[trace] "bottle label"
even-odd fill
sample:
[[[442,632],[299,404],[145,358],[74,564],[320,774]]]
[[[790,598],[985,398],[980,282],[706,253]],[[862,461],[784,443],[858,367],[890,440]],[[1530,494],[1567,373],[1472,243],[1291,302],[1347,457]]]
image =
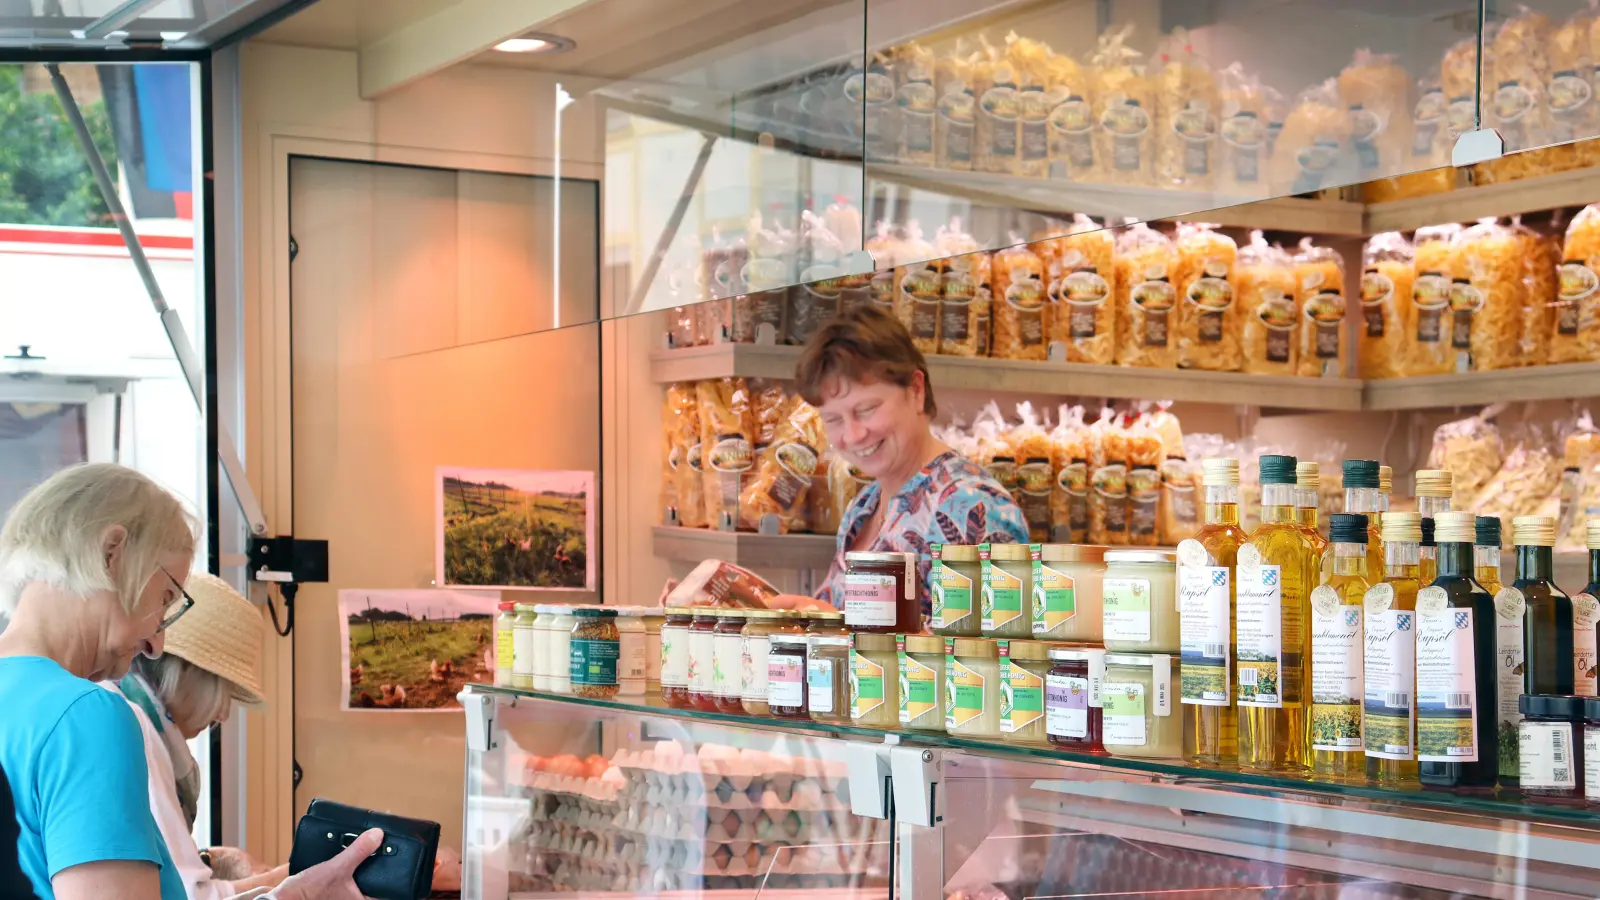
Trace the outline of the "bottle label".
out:
[[[1007,658],[1001,658],[1001,729],[1003,733],[1012,733],[1020,731],[1044,717],[1044,679],[1019,665],[1015,665]]]
[[[938,693],[941,686],[936,682],[934,669],[918,661],[902,650],[898,655],[899,681],[899,722],[904,725],[935,726],[943,723],[938,708]],[[936,717],[941,721],[935,722]]]
[[[1519,695],[1523,692],[1525,667],[1523,638],[1526,604],[1524,595],[1516,588],[1504,587],[1494,597],[1497,698],[1497,718],[1498,774],[1509,777],[1519,777],[1519,725],[1523,719],[1518,704]]]
[[[1143,579],[1108,579],[1103,581],[1103,615],[1104,637],[1109,640],[1148,642],[1151,638],[1150,582]]]
[[[1033,575],[1034,602],[1033,607],[1032,633],[1037,636],[1047,636],[1059,630],[1074,618],[1076,612],[1075,581],[1071,576],[1050,567],[1039,561],[1035,561]]]
[[[1415,612],[1393,609],[1393,587],[1385,583],[1370,588],[1365,596],[1365,623],[1363,731],[1366,754],[1370,757],[1398,760],[1414,760],[1413,740],[1415,713],[1413,701],[1415,678]]]
[[[660,633],[660,683],[662,687],[683,688],[688,686],[689,632],[687,628],[682,626],[663,626]]]
[[[852,648],[850,652],[850,691],[853,719],[865,718],[885,703],[885,674],[883,666],[876,663]]]
[[[1572,726],[1568,723],[1552,723],[1523,721],[1519,730],[1519,775],[1521,788],[1565,789],[1570,790],[1577,786],[1572,743]]]
[[[767,672],[767,701],[769,705],[791,709],[805,707],[806,670],[802,656],[795,653],[769,654]]]
[[[713,640],[711,692],[714,696],[725,699],[742,697],[743,687],[741,683],[743,647],[743,638],[739,635],[715,634]]]
[[[1106,682],[1102,691],[1103,713],[1103,742],[1107,745],[1142,746],[1147,741],[1145,687],[1138,683],[1122,683]]]
[[[617,672],[620,650],[619,641],[574,638],[571,642],[569,665],[570,679],[575,686],[617,686]]]
[[[1077,739],[1086,739],[1088,735],[1088,715],[1090,688],[1089,680],[1078,676],[1047,675],[1046,696],[1047,707],[1046,734]]]
[[[1276,565],[1248,565],[1250,556],[1260,557],[1254,546],[1246,545],[1240,549],[1240,564],[1237,568],[1238,705],[1278,709],[1285,705],[1280,685],[1280,662],[1282,657],[1284,613],[1282,603],[1281,567]]]
[[[1362,606],[1344,605],[1337,589],[1324,584],[1312,591],[1312,679],[1311,740],[1315,750],[1338,752],[1361,752],[1363,747],[1361,724],[1363,702],[1363,651]]]
[[[935,629],[944,629],[954,627],[972,613],[972,584],[970,578],[942,562],[942,548],[936,546],[933,550],[933,570],[931,579],[933,590],[931,601],[932,624]]]
[[[1575,667],[1575,694],[1582,696],[1595,696],[1597,692],[1596,626],[1600,619],[1600,603],[1592,594],[1580,593],[1572,596],[1573,610],[1574,657]]]
[[[1418,594],[1417,659],[1418,759],[1427,762],[1475,762],[1479,757],[1475,739],[1478,701],[1475,682],[1473,609],[1449,607],[1447,593],[1441,588],[1429,587]]]
[[[687,659],[685,669],[687,686],[691,692],[699,694],[710,694],[712,690],[713,652],[713,636],[710,632],[690,631],[688,636]]]
[[[1586,726],[1583,735],[1584,757],[1584,796],[1591,800],[1600,799],[1600,727],[1592,727]]]
[[[510,641],[505,640],[507,633],[502,631],[497,637],[497,667],[506,668],[508,664],[515,675],[530,676],[534,674],[536,631],[530,627],[520,627],[509,633]],[[507,642],[512,646],[506,647]]]
[[[985,709],[985,680],[983,676],[957,661],[954,656],[948,656],[946,666],[946,728],[956,728],[983,714]]]
[[[833,662],[828,659],[810,658],[807,662],[807,691],[810,711],[814,713],[834,713],[834,690],[835,668]]]
[[[1178,568],[1178,593],[1181,639],[1181,703],[1196,705],[1230,706],[1228,662],[1230,654],[1230,570],[1221,566],[1183,565]],[[1196,541],[1186,540],[1179,545],[1180,558],[1189,544],[1199,549],[1203,560],[1205,552]]]
[[[765,702],[768,695],[768,678],[770,651],[770,638],[763,636],[751,636],[742,639],[741,667],[741,700],[755,702]]]
[[[986,562],[983,569],[981,622],[983,631],[991,631],[1009,623],[1022,615],[1022,578],[1001,568],[999,564]]]
[[[844,612],[846,624],[852,627],[871,627],[892,626],[896,624],[898,595],[896,577],[889,575],[850,573],[845,576]]]

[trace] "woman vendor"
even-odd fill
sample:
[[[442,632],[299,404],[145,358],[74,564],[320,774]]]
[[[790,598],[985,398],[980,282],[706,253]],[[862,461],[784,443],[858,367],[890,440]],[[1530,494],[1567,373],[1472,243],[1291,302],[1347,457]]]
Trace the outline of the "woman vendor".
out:
[[[1023,513],[1006,490],[977,465],[934,437],[929,428],[937,409],[925,359],[902,324],[886,312],[862,305],[824,326],[809,341],[796,367],[797,388],[805,400],[818,409],[832,450],[875,482],[860,492],[841,519],[834,559],[818,598],[841,604],[847,551],[908,552],[917,554],[925,615],[930,603],[931,546],[935,544],[1028,543],[1030,533]]]

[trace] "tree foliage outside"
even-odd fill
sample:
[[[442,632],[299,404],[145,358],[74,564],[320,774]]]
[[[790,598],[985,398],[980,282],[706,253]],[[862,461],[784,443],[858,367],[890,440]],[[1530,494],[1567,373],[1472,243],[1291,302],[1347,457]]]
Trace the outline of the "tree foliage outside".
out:
[[[10,224],[105,227],[111,224],[109,212],[96,186],[91,172],[55,92],[26,92],[22,65],[0,65],[0,221]],[[113,176],[117,171],[115,148],[104,101],[80,102],[80,108],[95,143]]]

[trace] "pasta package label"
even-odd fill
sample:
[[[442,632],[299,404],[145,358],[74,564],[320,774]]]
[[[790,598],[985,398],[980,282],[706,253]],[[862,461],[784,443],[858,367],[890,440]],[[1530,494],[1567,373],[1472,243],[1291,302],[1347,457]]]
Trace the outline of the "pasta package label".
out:
[[[926,156],[934,151],[934,116],[937,100],[930,72],[916,73],[897,90],[897,101],[902,113],[902,140],[906,154]]]
[[[1243,184],[1253,184],[1260,180],[1261,151],[1265,138],[1265,128],[1254,111],[1243,111],[1235,115],[1225,118],[1220,125],[1219,132],[1225,155],[1225,164],[1231,169],[1234,180]]]
[[[1217,133],[1216,121],[1203,100],[1191,100],[1187,107],[1173,116],[1172,130],[1182,140],[1183,166],[1186,174],[1201,176],[1209,174],[1211,170],[1211,148]]]
[[[778,445],[772,450],[773,456],[781,471],[772,488],[773,499],[786,508],[793,508],[802,497],[805,490],[809,488],[818,466],[818,452],[811,447],[801,442],[791,442]]]
[[[1348,120],[1352,145],[1355,150],[1360,168],[1367,171],[1377,170],[1380,165],[1380,157],[1376,142],[1385,125],[1383,117],[1376,111],[1358,105],[1350,108],[1348,112]]]
[[[1157,525],[1157,504],[1160,496],[1161,480],[1159,471],[1153,466],[1136,466],[1127,472],[1125,482],[1129,502],[1127,527],[1130,534],[1148,536],[1155,534]]]
[[[991,156],[1001,160],[1015,158],[1018,154],[1018,137],[1017,124],[1020,111],[1019,95],[1013,85],[1002,81],[984,92],[978,103],[979,114],[985,118],[989,146],[980,149]]]
[[[1547,105],[1554,118],[1554,141],[1561,142],[1590,137],[1590,126],[1584,121],[1588,114],[1588,108],[1593,98],[1594,89],[1588,78],[1580,75],[1575,70],[1565,70],[1554,74],[1546,89]]]
[[[1144,141],[1151,128],[1151,118],[1149,112],[1133,100],[1125,99],[1110,105],[1102,116],[1101,125],[1112,138],[1112,167],[1116,170],[1126,172],[1137,172],[1144,167]]]
[[[1048,529],[1050,495],[1053,481],[1050,463],[1047,459],[1031,458],[1017,468],[1017,493],[1026,521],[1037,528]]]
[[[1094,338],[1097,333],[1096,323],[1101,305],[1105,303],[1110,294],[1110,286],[1107,280],[1091,266],[1080,266],[1061,279],[1058,286],[1059,297],[1067,306],[1069,320],[1068,333],[1071,338]]]
[[[752,468],[755,461],[753,448],[749,441],[737,434],[719,436],[718,441],[714,444],[706,461],[712,470],[723,473],[742,473]]]
[[[1028,85],[1018,95],[1018,112],[1020,120],[1019,157],[1025,163],[1038,163],[1048,158],[1049,153],[1048,130],[1047,122],[1051,111],[1053,97],[1039,85]]]
[[[910,331],[914,340],[927,341],[937,341],[943,299],[941,277],[936,270],[926,267],[908,274],[901,280],[900,289],[911,302],[911,314]]]
[[[1444,312],[1450,305],[1451,284],[1448,278],[1438,272],[1421,272],[1414,281],[1412,302],[1416,309],[1416,340],[1420,343],[1439,343],[1442,337]]]
[[[1321,290],[1306,301],[1304,315],[1313,333],[1313,348],[1315,357],[1325,361],[1339,358],[1339,347],[1345,311],[1344,295],[1335,290]]]
[[[1267,362],[1288,363],[1291,358],[1291,350],[1295,325],[1295,306],[1293,300],[1280,289],[1270,287],[1262,289],[1262,299],[1255,314],[1265,327],[1265,349]]]
[[[1147,280],[1136,285],[1130,293],[1130,301],[1142,315],[1143,333],[1140,337],[1145,347],[1167,347],[1169,340],[1169,316],[1175,305],[1176,297],[1175,288],[1165,276],[1165,267],[1153,266],[1152,270],[1159,269],[1161,274],[1153,275],[1147,271]]]
[[[1296,194],[1313,192],[1320,189],[1326,173],[1335,163],[1339,155],[1340,146],[1336,141],[1319,141],[1301,148],[1295,152],[1295,161],[1298,171],[1290,192]]]
[[[1375,268],[1368,268],[1363,274],[1361,280],[1361,297],[1362,311],[1366,335],[1370,337],[1383,337],[1385,333],[1385,306],[1392,301],[1395,288],[1393,280]]]
[[[1087,463],[1084,459],[1076,459],[1062,467],[1057,477],[1058,487],[1067,494],[1069,527],[1075,534],[1087,529],[1089,525],[1088,494],[1089,490],[1089,475]]]
[[[1025,347],[1042,346],[1045,341],[1043,317],[1046,295],[1043,282],[1035,278],[1025,278],[1012,283],[1006,293],[1005,302],[1011,307],[1017,323],[1016,337],[1020,345]]]
[[[1491,96],[1491,109],[1505,140],[1506,150],[1519,150],[1527,148],[1529,138],[1526,118],[1536,105],[1535,94],[1527,87],[1515,81],[1502,84]]]
[[[1418,157],[1432,156],[1441,126],[1447,122],[1448,103],[1442,90],[1435,88],[1426,91],[1416,104],[1413,115],[1413,140],[1412,155]]]
[[[937,113],[943,125],[945,157],[947,161],[959,163],[970,163],[972,156],[976,106],[975,99],[970,91],[963,89],[948,92],[939,99]]]
[[[1092,168],[1094,164],[1094,150],[1091,136],[1094,123],[1092,106],[1083,96],[1071,95],[1051,110],[1046,121],[1053,157],[1064,158],[1068,161],[1069,172],[1075,174]]]
[[[1458,96],[1450,99],[1447,106],[1446,121],[1452,134],[1457,135],[1474,130],[1476,119],[1476,109],[1473,97],[1469,96]]]
[[[1583,310],[1586,302],[1600,286],[1600,277],[1581,260],[1569,260],[1561,265],[1558,270],[1559,286],[1557,320],[1557,333],[1564,335],[1575,335],[1579,333]]]
[[[1202,276],[1191,283],[1187,290],[1185,299],[1197,307],[1199,341],[1212,343],[1221,342],[1224,336],[1224,316],[1233,303],[1234,295],[1233,289],[1227,278],[1228,266],[1225,261],[1213,260],[1206,263]]]
[[[1448,302],[1451,313],[1451,346],[1458,350],[1470,350],[1473,321],[1476,314],[1484,305],[1484,293],[1465,279],[1458,279],[1451,285]]]

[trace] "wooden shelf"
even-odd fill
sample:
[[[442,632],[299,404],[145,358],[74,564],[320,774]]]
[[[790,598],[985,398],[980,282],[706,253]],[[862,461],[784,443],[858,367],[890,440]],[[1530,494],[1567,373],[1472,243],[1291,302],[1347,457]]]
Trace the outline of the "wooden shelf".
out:
[[[654,526],[653,531],[653,553],[659,558],[696,563],[713,558],[756,569],[809,569],[826,570],[832,563],[836,546],[836,535],[805,534],[770,535],[668,526]]]
[[[1388,231],[1408,231],[1423,226],[1457,222],[1468,222],[1491,216],[1500,217],[1578,205],[1600,200],[1600,168],[1588,168],[1495,184],[1466,187],[1429,196],[1365,205],[1364,233],[1373,234]]]
[[[1575,363],[1532,367],[1497,371],[1425,376],[1369,381],[1365,383],[1363,408],[1370,410],[1403,410],[1482,405],[1491,403],[1576,398],[1600,396],[1600,363]]]

